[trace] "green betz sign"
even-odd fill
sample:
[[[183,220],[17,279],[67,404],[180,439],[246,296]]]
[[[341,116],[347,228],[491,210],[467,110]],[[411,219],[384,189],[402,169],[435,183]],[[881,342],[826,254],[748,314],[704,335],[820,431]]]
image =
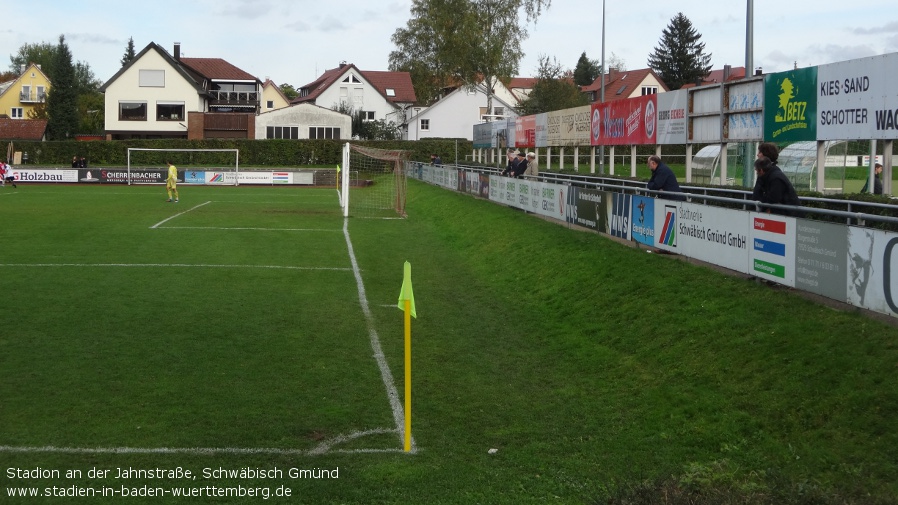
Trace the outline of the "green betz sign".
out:
[[[772,142],[795,141],[816,141],[817,107],[817,67],[812,67],[765,75],[764,132],[764,139]]]

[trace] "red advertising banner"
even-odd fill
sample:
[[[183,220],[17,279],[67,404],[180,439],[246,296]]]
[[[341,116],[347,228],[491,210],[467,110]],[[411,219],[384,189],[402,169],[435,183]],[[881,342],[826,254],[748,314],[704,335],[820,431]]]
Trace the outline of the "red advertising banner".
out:
[[[592,105],[591,134],[591,145],[650,145],[656,143],[657,113],[656,95],[647,95],[639,97]]]
[[[517,117],[515,128],[515,147],[534,147],[536,143],[535,135],[536,131],[536,118],[534,115]]]

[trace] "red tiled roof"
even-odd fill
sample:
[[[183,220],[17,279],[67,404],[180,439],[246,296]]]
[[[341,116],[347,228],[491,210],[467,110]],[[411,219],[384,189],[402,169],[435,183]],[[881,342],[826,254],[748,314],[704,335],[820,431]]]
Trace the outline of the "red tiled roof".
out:
[[[417,101],[409,72],[367,71],[360,70],[353,64],[342,64],[339,67],[327,70],[314,81],[299,88],[300,90],[307,89],[309,94],[294,99],[291,103],[312,102],[350,68],[354,69],[360,76],[368,81],[387,100],[392,103],[413,103]],[[394,90],[396,96],[389,96],[386,91],[388,88]]]
[[[254,81],[258,80],[256,77],[220,58],[181,58],[180,63],[203,76],[209,79],[228,80],[245,80]]]
[[[0,139],[7,140],[34,140],[38,141],[43,140],[45,133],[47,124],[47,120],[41,119],[35,119],[31,120],[0,118]]]
[[[717,70],[712,70],[702,81],[701,85],[706,85],[720,83],[724,81],[724,69]],[[730,70],[729,77],[725,80],[730,81],[742,79],[746,77],[745,67],[732,67]],[[697,83],[685,83],[680,89],[695,87]]]
[[[361,71],[364,77],[389,101],[393,103],[413,103],[417,101],[409,72],[371,71]],[[393,89],[395,96],[391,96],[385,92],[388,89]]]
[[[604,76],[605,82],[605,91],[604,96],[605,102],[613,101],[628,98],[638,86],[640,86],[649,75],[654,76],[664,91],[669,91],[666,85],[655,73],[652,69],[646,68],[646,69],[619,71],[612,69],[609,73],[599,77],[590,85],[581,87],[581,92],[590,93],[594,93],[598,101],[602,82],[601,80]]]
[[[511,90],[516,89],[532,89],[535,85],[539,78],[527,77],[514,77],[511,78],[507,87]]]

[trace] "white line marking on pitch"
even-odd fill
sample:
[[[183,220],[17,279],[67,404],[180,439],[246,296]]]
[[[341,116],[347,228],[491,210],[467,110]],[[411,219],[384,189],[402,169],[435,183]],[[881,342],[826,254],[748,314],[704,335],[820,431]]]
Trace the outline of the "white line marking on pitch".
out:
[[[183,212],[181,212],[162,221],[150,227],[152,229],[158,228],[158,227],[166,222],[171,220],[186,213],[208,204],[212,201],[208,201],[193,207]]]
[[[32,264],[0,263],[0,267],[108,267],[163,268],[243,268],[266,269],[310,270],[343,271],[349,271],[351,268],[343,267],[308,267],[296,266],[262,265],[214,264],[156,264],[148,263],[144,264],[138,263],[133,264],[119,263],[97,263],[93,264],[83,263],[36,263]]]
[[[102,447],[98,448],[45,446],[39,447],[0,446],[0,453],[57,453],[80,454],[195,454],[202,455],[225,454],[266,454],[289,455],[305,455],[310,456],[327,454],[332,452],[341,453],[389,453],[402,452],[402,449],[333,449],[333,446],[371,435],[396,433],[395,429],[380,428],[354,432],[347,435],[341,435],[322,441],[311,449],[253,448],[224,447],[220,448],[178,448],[164,447],[152,448],[130,447]]]
[[[395,423],[401,440],[405,440],[404,410],[391,372],[384,356],[377,332],[374,326],[374,321],[371,313],[359,267],[354,252],[348,230],[348,218],[344,218],[343,230],[353,271],[357,284],[359,295],[360,304],[367,323],[371,345],[378,364],[391,406]],[[411,453],[418,452],[413,436],[411,442]]]
[[[201,227],[179,226],[172,226],[158,227],[154,226],[153,228],[162,229],[185,229],[208,230],[239,230],[262,231],[281,231],[326,232],[338,232],[341,230],[335,229],[305,229],[283,228],[271,228],[249,227]]]

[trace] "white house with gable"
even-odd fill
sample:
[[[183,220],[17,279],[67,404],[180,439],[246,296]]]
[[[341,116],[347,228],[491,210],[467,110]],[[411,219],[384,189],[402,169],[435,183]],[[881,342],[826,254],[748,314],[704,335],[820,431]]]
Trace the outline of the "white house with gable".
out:
[[[461,138],[473,140],[473,125],[488,121],[517,117],[515,110],[517,102],[513,94],[500,83],[496,87],[495,93],[492,98],[492,114],[487,114],[487,95],[485,86],[481,83],[474,86],[459,86],[429,107],[411,109],[412,114],[403,130],[403,140],[418,140],[426,138]]]

